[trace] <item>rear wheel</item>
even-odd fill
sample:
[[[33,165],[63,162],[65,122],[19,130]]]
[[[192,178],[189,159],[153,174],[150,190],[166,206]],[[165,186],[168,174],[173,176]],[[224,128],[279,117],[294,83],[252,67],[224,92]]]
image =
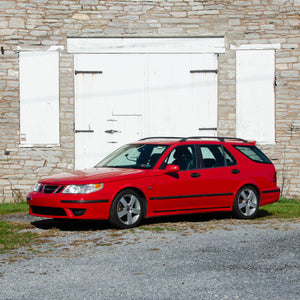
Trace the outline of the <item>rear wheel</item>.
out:
[[[235,198],[234,204],[233,207],[233,215],[241,219],[251,219],[256,217],[258,211],[259,205],[259,197],[258,193],[254,187],[250,186],[243,186],[238,192]]]
[[[120,192],[115,198],[112,203],[110,214],[109,221],[114,227],[121,228],[131,228],[137,226],[143,218],[145,213],[145,203],[143,198],[135,191],[131,189],[127,189]]]

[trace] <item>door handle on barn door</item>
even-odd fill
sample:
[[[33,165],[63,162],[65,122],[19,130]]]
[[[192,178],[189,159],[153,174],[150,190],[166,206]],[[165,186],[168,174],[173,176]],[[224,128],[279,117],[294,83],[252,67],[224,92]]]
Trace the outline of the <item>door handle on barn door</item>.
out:
[[[240,172],[240,170],[238,169],[235,169],[231,170],[231,173],[234,174],[239,174]]]
[[[190,177],[195,178],[197,178],[201,176],[200,173],[195,172],[194,174],[193,172],[190,176]]]
[[[121,131],[111,129],[109,130],[105,130],[105,133],[112,134],[117,133],[121,133]]]

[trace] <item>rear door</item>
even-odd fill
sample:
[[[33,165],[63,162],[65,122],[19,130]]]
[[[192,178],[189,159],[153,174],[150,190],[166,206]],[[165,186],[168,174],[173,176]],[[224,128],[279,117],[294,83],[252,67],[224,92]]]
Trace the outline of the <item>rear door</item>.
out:
[[[235,159],[226,148],[221,145],[216,144],[216,145],[210,144],[212,145],[198,145],[201,167],[200,171],[201,177],[200,175],[201,194],[204,200],[202,208],[226,209],[231,207],[234,199],[234,194],[241,180],[240,170]]]

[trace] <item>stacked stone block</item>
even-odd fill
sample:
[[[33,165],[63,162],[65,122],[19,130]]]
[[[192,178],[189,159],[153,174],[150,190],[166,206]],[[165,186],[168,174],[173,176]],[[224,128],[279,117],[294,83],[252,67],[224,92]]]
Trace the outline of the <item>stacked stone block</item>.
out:
[[[219,56],[218,126],[220,135],[235,136],[236,74],[235,51],[230,47],[246,44],[280,44],[281,48],[276,51],[276,85],[275,89],[276,107],[276,145],[262,147],[274,162],[278,171],[279,183],[284,196],[300,197],[300,71],[300,0],[167,0],[163,1],[139,0],[108,1],[88,0],[13,0],[0,2],[0,201],[9,201],[23,199],[34,183],[43,176],[74,169],[74,83],[73,56],[67,53],[67,37],[180,37],[225,36],[226,46],[226,53]],[[19,67],[19,49],[47,50],[52,46],[60,46],[60,134],[60,146],[49,148],[23,148],[19,146],[20,134]]]

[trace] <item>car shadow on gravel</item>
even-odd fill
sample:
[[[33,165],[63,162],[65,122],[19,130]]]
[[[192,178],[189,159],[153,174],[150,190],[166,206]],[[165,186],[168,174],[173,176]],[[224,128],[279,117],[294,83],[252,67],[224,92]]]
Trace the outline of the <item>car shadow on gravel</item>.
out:
[[[33,221],[30,223],[36,228],[44,230],[57,229],[61,231],[94,231],[103,230],[114,229],[107,221],[97,220],[80,220],[58,219],[45,219],[41,220]],[[204,224],[212,221],[229,220],[233,219],[231,213],[221,212],[223,213],[216,213],[194,214],[184,215],[168,216],[145,219],[141,222],[140,226],[152,226],[154,225],[158,227],[167,224],[170,226],[182,223],[200,223]],[[257,219],[258,219],[273,216],[265,210],[261,209],[258,214]]]
[[[111,227],[108,222],[99,220],[79,220],[57,219],[43,219],[45,220],[40,220],[31,222],[32,225],[37,228],[40,229],[44,230],[57,229],[61,231],[91,231],[104,230],[111,229]]]

